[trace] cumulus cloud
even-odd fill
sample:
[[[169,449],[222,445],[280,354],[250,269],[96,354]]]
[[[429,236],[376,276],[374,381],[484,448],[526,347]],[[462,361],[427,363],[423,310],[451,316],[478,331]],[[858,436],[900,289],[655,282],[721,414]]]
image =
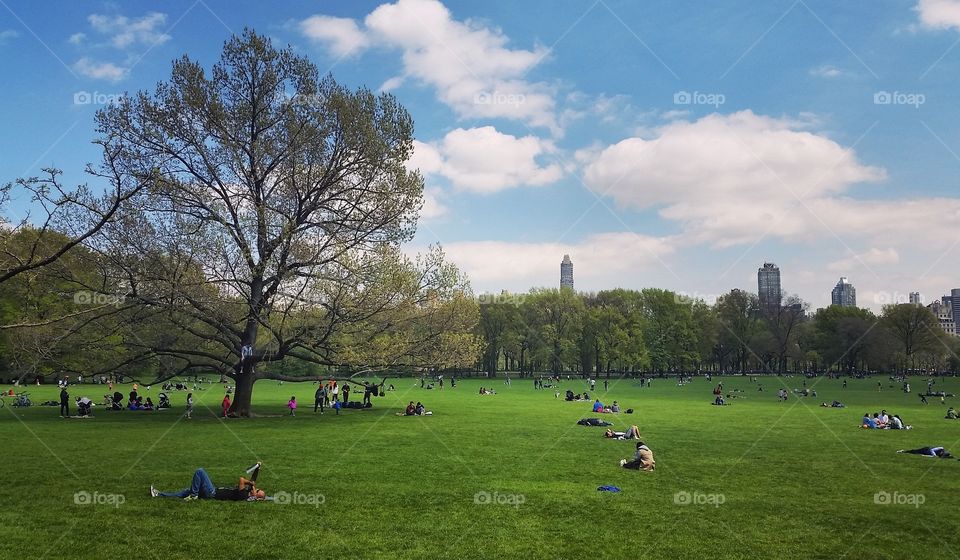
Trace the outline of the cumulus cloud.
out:
[[[842,71],[836,67],[831,65],[824,65],[817,67],[810,70],[811,75],[820,77],[831,78],[838,77],[842,75]]]
[[[133,18],[121,15],[110,15],[92,14],[88,17],[88,21],[94,30],[103,35],[108,36],[111,44],[118,49],[139,45],[151,47],[161,44],[169,40],[171,36],[161,31],[167,20],[167,14],[156,12],[151,12],[141,17]]]
[[[324,45],[337,57],[346,57],[360,53],[370,44],[365,32],[361,31],[355,20],[348,18],[343,18],[321,15],[314,15],[299,23],[300,32],[309,39]]]
[[[87,57],[83,57],[73,64],[72,68],[79,74],[89,78],[114,82],[120,81],[128,76],[128,69],[109,62],[97,62]]]
[[[945,29],[954,28],[960,30],[960,0],[920,0],[914,9],[918,12],[921,24],[926,27],[937,29]]]
[[[584,181],[588,187],[599,194],[610,196],[623,208],[640,209],[656,207],[663,218],[680,223],[691,241],[723,246],[752,242],[765,233],[786,238],[796,238],[809,234],[812,222],[809,209],[815,202],[841,193],[852,184],[881,180],[886,176],[884,170],[860,163],[853,152],[824,136],[807,131],[810,122],[757,115],[748,110],[728,115],[713,114],[696,121],[675,121],[656,129],[653,138],[629,138],[602,150],[584,168]]]
[[[633,285],[629,278],[647,268],[663,268],[662,259],[673,252],[672,239],[664,237],[649,237],[626,232],[592,234],[579,243],[545,242],[541,243],[519,243],[499,241],[467,241],[444,244],[443,248],[449,259],[468,274],[476,291],[495,291],[503,288],[520,291],[536,286],[556,287],[559,280],[559,265],[563,254],[569,254],[574,262],[577,289],[597,289],[610,286],[604,278],[614,275]]]
[[[458,128],[448,133],[441,139],[433,143],[415,142],[413,156],[408,164],[410,168],[418,169],[426,176],[440,176],[446,178],[454,188],[479,193],[492,193],[519,186],[537,186],[555,182],[563,176],[563,169],[556,163],[543,163],[544,156],[554,153],[556,149],[551,142],[532,136],[518,137],[500,132],[491,126],[466,129]]]
[[[542,61],[549,51],[541,45],[528,49],[510,47],[508,37],[499,30],[471,20],[457,20],[439,0],[399,0],[394,3],[382,4],[365,17],[362,28],[354,21],[324,16],[313,16],[301,22],[301,32],[308,37],[326,44],[334,55],[352,54],[369,45],[377,45],[400,51],[403,65],[403,75],[390,80],[384,86],[394,87],[407,78],[433,88],[440,100],[463,118],[503,118],[517,120],[535,127],[544,127],[556,133],[560,131],[555,112],[554,88],[546,83],[529,81],[524,76]]]

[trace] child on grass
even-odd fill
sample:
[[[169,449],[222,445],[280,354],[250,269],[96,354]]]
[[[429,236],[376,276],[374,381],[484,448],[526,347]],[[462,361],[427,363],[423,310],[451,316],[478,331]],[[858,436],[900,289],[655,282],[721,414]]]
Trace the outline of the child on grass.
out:
[[[289,413],[290,416],[295,416],[295,411],[297,407],[296,399],[295,396],[291,396],[291,399],[288,401],[287,406],[290,412]]]

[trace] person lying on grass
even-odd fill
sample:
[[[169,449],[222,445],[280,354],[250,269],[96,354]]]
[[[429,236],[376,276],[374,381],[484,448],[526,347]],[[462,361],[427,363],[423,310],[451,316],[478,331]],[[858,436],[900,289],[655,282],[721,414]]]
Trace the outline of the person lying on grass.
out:
[[[945,418],[948,419],[956,419],[960,418],[960,417],[954,408],[955,407],[950,407],[947,411]]]
[[[150,491],[151,497],[163,497],[180,498],[185,500],[208,499],[231,501],[257,501],[266,499],[264,492],[256,487],[256,481],[261,465],[257,463],[247,471],[249,475],[252,471],[250,480],[241,476],[237,485],[228,487],[215,487],[209,476],[203,468],[199,468],[195,471],[190,487],[176,492],[159,492],[151,484]]]
[[[635,456],[633,460],[621,459],[620,464],[623,468],[636,470],[653,471],[655,468],[655,462],[653,454],[649,447],[647,447],[643,441],[638,441]]]
[[[639,426],[633,425],[625,432],[619,432],[611,429],[607,429],[604,434],[604,438],[621,440],[632,439],[640,439]]]
[[[918,455],[948,459],[953,458],[952,454],[943,447],[941,446],[929,446],[921,448],[909,450],[898,450],[897,453],[918,454]]]

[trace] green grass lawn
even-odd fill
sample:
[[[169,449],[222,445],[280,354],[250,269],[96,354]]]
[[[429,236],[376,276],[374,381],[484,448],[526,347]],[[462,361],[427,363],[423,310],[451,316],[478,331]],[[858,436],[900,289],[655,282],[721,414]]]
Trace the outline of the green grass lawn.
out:
[[[923,407],[915,393],[927,384],[914,378],[910,396],[875,380],[851,381],[845,391],[836,380],[813,381],[820,396],[777,403],[776,388],[802,386],[802,378],[761,378],[762,393],[748,379],[724,378],[725,390],[742,389],[744,397],[727,407],[710,406],[713,378],[678,387],[675,381],[655,380],[652,388],[640,388],[631,381],[612,381],[604,403],[617,399],[636,413],[604,416],[622,428],[636,423],[657,457],[655,473],[619,469],[618,459],[631,456],[634,442],[603,440],[602,429],[576,426],[577,419],[591,416],[588,403],[568,403],[524,380],[461,381],[455,390],[423,390],[412,379],[392,380],[398,389],[374,400],[375,409],[313,415],[313,384],[258,382],[255,393],[256,420],[217,419],[222,386],[199,392],[194,420],[180,418],[186,393],[171,392],[175,409],[157,412],[110,412],[97,408],[94,420],[60,419],[56,408],[0,409],[0,431],[5,463],[0,548],[2,558],[667,558],[945,558],[960,554],[959,461],[895,454],[898,449],[940,444],[960,453],[960,421],[943,420],[945,408],[936,398]],[[149,498],[150,483],[169,491],[187,486],[195,468],[204,466],[218,485],[229,485],[256,459],[265,462],[259,481],[268,494],[285,491],[293,503],[243,503]],[[915,427],[909,431],[868,431],[857,428],[862,413],[885,408]],[[409,400],[422,400],[434,416],[413,418],[394,416]],[[56,398],[56,387],[29,387],[33,402]],[[100,400],[107,387],[86,386],[70,391]],[[285,402],[294,393],[301,404],[296,417],[285,416]],[[960,380],[946,379],[936,387],[960,393]],[[820,401],[845,401],[847,409],[819,408]],[[101,503],[76,504],[77,492],[85,492]],[[619,485],[621,494],[597,492],[599,485]],[[498,395],[478,396],[479,385],[494,386]],[[561,388],[583,391],[583,381],[566,381]]]

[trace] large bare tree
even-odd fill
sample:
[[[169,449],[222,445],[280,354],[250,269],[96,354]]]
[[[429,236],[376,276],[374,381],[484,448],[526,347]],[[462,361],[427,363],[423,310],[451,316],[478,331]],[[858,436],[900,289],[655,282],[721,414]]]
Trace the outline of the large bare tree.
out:
[[[413,119],[392,95],[346,89],[289,48],[277,50],[268,39],[249,30],[226,41],[220,60],[209,70],[185,56],[174,62],[170,79],[98,112],[97,119],[100,140],[116,173],[146,184],[144,191],[126,201],[115,217],[86,242],[102,258],[121,294],[128,319],[170,327],[125,341],[138,350],[130,360],[161,361],[158,379],[185,373],[212,370],[233,378],[237,384],[232,413],[249,416],[253,385],[259,378],[292,379],[269,364],[291,359],[332,366],[351,364],[355,371],[401,364],[441,366],[475,362],[476,346],[469,333],[477,317],[466,280],[435,250],[415,260],[404,257],[399,246],[412,238],[422,201],[422,177],[406,168],[412,147]]]

